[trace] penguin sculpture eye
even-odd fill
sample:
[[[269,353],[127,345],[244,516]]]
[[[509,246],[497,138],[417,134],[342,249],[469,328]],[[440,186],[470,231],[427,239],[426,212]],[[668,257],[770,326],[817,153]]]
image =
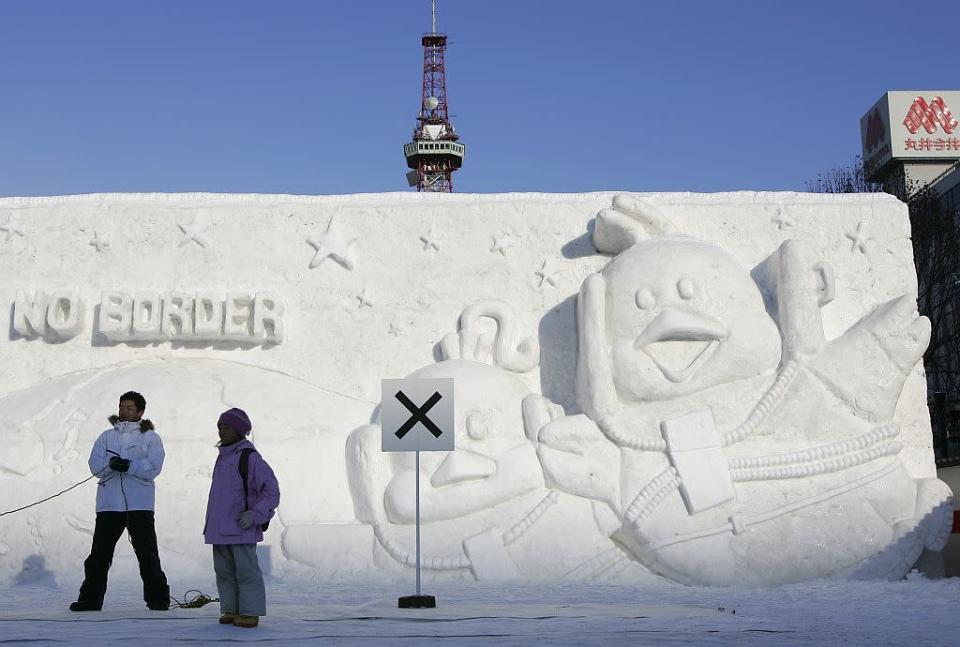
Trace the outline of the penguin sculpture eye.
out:
[[[696,284],[691,279],[684,277],[679,280],[677,284],[677,290],[680,297],[685,300],[689,300],[696,295],[697,289]]]
[[[636,292],[635,299],[637,307],[642,310],[650,309],[656,304],[656,300],[652,293],[645,288],[642,288]]]

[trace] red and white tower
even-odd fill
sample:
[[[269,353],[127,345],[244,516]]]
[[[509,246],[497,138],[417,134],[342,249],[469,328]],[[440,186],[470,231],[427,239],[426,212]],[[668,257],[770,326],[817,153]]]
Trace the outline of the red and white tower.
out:
[[[421,107],[411,142],[404,145],[404,154],[410,171],[406,174],[410,186],[416,186],[418,191],[453,192],[452,174],[461,167],[466,147],[461,143],[449,118],[445,74],[445,56],[447,36],[436,31],[436,0],[432,0],[432,31],[421,38],[424,54]]]

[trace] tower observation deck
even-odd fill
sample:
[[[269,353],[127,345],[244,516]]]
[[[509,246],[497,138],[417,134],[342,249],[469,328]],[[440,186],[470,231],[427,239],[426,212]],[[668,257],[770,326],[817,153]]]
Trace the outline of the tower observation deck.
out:
[[[411,143],[404,144],[404,154],[408,167],[412,170],[407,173],[408,183],[419,191],[430,192],[453,192],[452,174],[461,168],[466,147],[461,143],[449,118],[445,74],[445,56],[447,36],[436,31],[436,0],[432,0],[432,31],[421,38],[424,53],[421,104]]]

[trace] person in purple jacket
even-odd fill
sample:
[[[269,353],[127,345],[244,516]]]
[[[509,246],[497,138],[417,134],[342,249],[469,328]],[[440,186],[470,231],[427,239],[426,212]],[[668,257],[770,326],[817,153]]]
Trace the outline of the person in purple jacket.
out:
[[[260,615],[266,615],[266,598],[263,578],[256,555],[256,544],[263,540],[263,534],[280,500],[279,486],[273,471],[246,437],[253,428],[247,414],[239,408],[233,408],[220,415],[217,424],[220,441],[209,494],[204,531],[205,543],[213,545],[213,558],[221,609],[220,623],[243,627],[257,627]]]

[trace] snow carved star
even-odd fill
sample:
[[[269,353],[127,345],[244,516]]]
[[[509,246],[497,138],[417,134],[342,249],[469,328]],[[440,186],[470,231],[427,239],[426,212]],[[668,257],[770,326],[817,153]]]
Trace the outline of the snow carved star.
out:
[[[358,299],[358,309],[362,309],[364,307],[371,307],[375,306],[367,287],[364,287],[361,293],[355,297]]]
[[[327,258],[331,258],[345,268],[352,271],[355,265],[354,248],[358,237],[346,232],[335,222],[336,218],[331,218],[324,233],[308,238],[307,242],[317,250],[308,267],[312,269],[323,263]]]
[[[419,237],[420,242],[423,244],[423,250],[426,251],[433,250],[439,252],[440,248],[441,239],[432,226],[427,233]]]
[[[538,280],[537,287],[543,287],[544,283],[546,283],[551,286],[556,286],[558,281],[556,277],[562,272],[562,270],[554,266],[548,258],[542,261],[540,268],[534,273]]]
[[[857,224],[855,231],[850,231],[845,233],[845,236],[852,241],[851,252],[859,250],[863,254],[867,254],[869,250],[867,243],[874,238],[866,236],[863,230],[864,223],[862,221]]]
[[[493,238],[493,243],[490,249],[490,252],[499,252],[502,256],[506,256],[509,249],[515,244],[509,233],[502,232]]]
[[[12,214],[8,214],[7,217],[6,223],[0,226],[0,230],[6,233],[5,241],[9,242],[15,234],[23,238],[25,235],[21,228],[14,222],[14,218]]]
[[[95,230],[93,239],[89,243],[89,245],[94,246],[99,254],[110,247],[109,237],[105,236],[101,236],[98,231]]]
[[[782,209],[777,208],[774,217],[770,220],[777,225],[778,230],[783,230],[792,227],[794,224],[792,217],[787,214],[783,213]]]
[[[202,247],[207,248],[211,245],[210,240],[206,237],[205,233],[209,226],[197,219],[195,219],[192,223],[188,224],[177,223],[178,228],[182,231],[183,237],[180,241],[178,246],[183,247],[193,242]]]

